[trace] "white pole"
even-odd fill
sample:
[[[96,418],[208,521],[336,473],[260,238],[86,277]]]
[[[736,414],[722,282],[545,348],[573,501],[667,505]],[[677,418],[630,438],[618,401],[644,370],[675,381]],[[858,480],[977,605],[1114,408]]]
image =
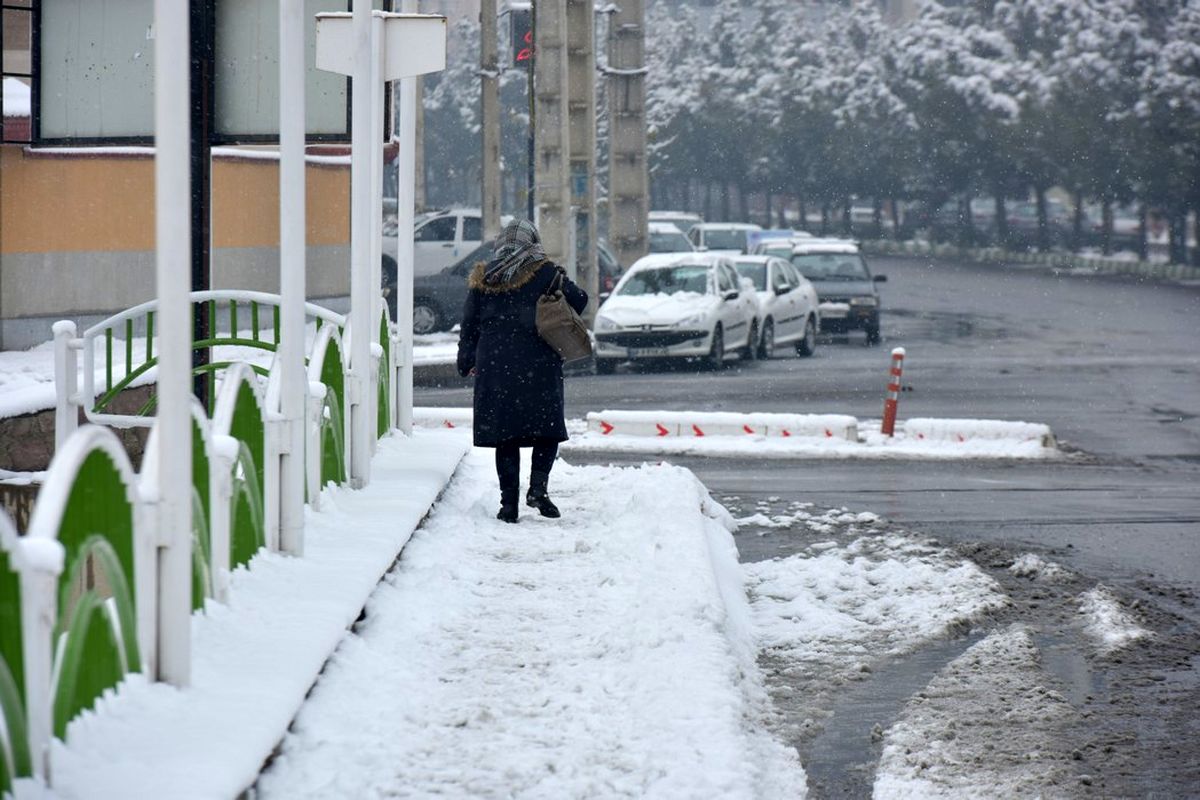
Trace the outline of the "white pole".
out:
[[[155,199],[156,275],[160,320],[157,390],[159,528],[158,659],[159,678],[179,687],[190,683],[191,547],[192,422],[190,415],[191,379],[191,319],[188,282],[191,271],[189,71],[190,67],[189,5],[175,0],[155,0]]]
[[[397,195],[397,324],[400,336],[400,366],[397,384],[397,423],[400,430],[407,435],[411,435],[413,426],[413,308],[413,225],[415,208],[416,111],[417,77],[400,79],[399,104],[399,136]],[[403,0],[402,9],[405,13],[417,13],[417,0]]]
[[[370,342],[379,343],[379,327],[382,310],[382,268],[383,154],[382,141],[385,128],[384,113],[386,85],[383,78],[384,56],[384,19],[376,15],[372,21],[371,52],[371,135],[371,209],[370,298]],[[378,392],[374,377],[386,375],[386,365],[375,363],[372,358],[372,368],[369,374],[368,388],[364,398],[370,435],[370,449],[373,454],[377,446]]]
[[[374,184],[369,173],[373,161],[369,150],[378,143],[370,127],[373,119],[371,104],[378,91],[370,84],[372,53],[372,12],[370,0],[353,0],[352,37],[353,56],[352,91],[351,234],[351,324],[352,334],[349,383],[351,440],[350,483],[353,488],[362,488],[368,483],[370,470],[369,423],[364,402],[370,370],[370,289],[370,237],[374,227],[371,223],[371,189]]]
[[[280,550],[298,556],[303,554],[305,473],[304,446],[305,402],[308,392],[304,355],[306,282],[305,61],[304,0],[279,0],[280,37],[280,116],[280,341],[278,353],[281,383],[280,412],[284,419],[285,440],[280,467]]]

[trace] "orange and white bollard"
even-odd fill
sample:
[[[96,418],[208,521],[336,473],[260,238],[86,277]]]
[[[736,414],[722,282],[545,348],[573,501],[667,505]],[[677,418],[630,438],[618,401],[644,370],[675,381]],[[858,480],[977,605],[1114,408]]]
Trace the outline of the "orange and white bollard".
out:
[[[892,358],[883,415],[881,430],[882,434],[889,437],[893,437],[897,412],[898,398],[901,388],[901,378],[904,358],[906,352],[904,348],[900,347],[892,349]]]

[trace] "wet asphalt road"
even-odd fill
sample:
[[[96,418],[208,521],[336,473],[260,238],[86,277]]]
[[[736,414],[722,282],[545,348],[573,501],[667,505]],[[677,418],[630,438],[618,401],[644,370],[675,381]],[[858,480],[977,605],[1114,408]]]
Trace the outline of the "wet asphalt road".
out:
[[[683,369],[623,369],[614,376],[573,377],[567,381],[567,412],[572,418],[608,408],[849,413],[866,419],[880,416],[891,346],[908,349],[899,415],[1022,420],[1049,424],[1067,455],[1049,462],[1000,461],[924,462],[672,458],[696,472],[717,498],[737,513],[798,501],[881,514],[895,530],[933,536],[971,558],[1002,585],[1013,606],[973,630],[879,665],[873,678],[814,700],[766,658],[767,685],[798,702],[777,701],[781,736],[796,747],[808,772],[811,799],[869,797],[880,747],[869,734],[875,725],[887,730],[915,692],[994,625],[1025,624],[1035,633],[1045,683],[1069,696],[1078,722],[1060,734],[1074,774],[1067,782],[1043,786],[1046,797],[1193,797],[1200,775],[1200,481],[1200,287],[1049,273],[1029,269],[878,258],[872,267],[890,278],[882,287],[884,345],[867,348],[861,335],[824,340],[810,360],[783,354],[769,362],[735,363],[716,375]],[[1097,653],[1078,627],[1078,593],[1098,583],[1107,584],[1152,632],[1151,644],[1106,656]],[[796,553],[807,543],[801,531],[740,529],[735,536],[742,560],[751,561]],[[1076,573],[1061,587],[1015,578],[1006,569],[1016,554],[1034,551]],[[470,388],[416,389],[417,405],[469,406]],[[597,454],[596,461],[642,461]]]
[[[620,370],[617,375],[574,377],[567,382],[567,413],[573,418],[606,408],[849,413],[861,417],[879,417],[891,346],[907,349],[900,415],[1006,419],[1048,423],[1071,456],[1055,463],[1004,462],[772,461],[767,469],[752,461],[728,459],[673,459],[692,468],[715,493],[781,496],[878,513],[897,523],[951,541],[1022,543],[1055,553],[1065,565],[1130,589],[1158,583],[1200,593],[1200,287],[1106,277],[1058,276],[1025,268],[877,258],[872,269],[889,277],[882,287],[884,344],[867,348],[860,334],[823,339],[813,359],[781,354],[769,362],[731,363],[717,375],[679,368]],[[470,405],[470,389],[417,389],[417,405]]]

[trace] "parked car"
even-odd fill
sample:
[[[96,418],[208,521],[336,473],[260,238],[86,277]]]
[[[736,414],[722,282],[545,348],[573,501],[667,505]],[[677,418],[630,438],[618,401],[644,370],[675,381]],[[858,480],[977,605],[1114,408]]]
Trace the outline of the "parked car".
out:
[[[648,253],[693,252],[695,248],[684,232],[672,223],[650,221],[648,229]]]
[[[482,242],[482,218],[480,209],[458,208],[437,211],[417,216],[414,226],[414,275],[419,277],[436,274],[480,246]],[[397,240],[394,226],[385,225],[383,237],[383,260],[385,272],[390,266],[394,273],[397,254]],[[500,223],[507,224],[513,217],[503,216]]]
[[[815,239],[793,247],[792,263],[804,277],[810,281],[816,290],[819,298],[819,323],[822,331],[843,332],[858,329],[865,332],[868,343],[873,344],[880,342],[880,299],[876,284],[887,280],[885,275],[872,275],[856,244],[839,240]]]
[[[756,355],[758,340],[757,299],[741,287],[740,279],[729,258],[716,253],[651,254],[631,265],[594,320],[596,371],[609,375],[621,361],[648,359],[701,359],[711,369],[720,369],[729,352],[740,352],[749,359]]]
[[[750,253],[756,255],[770,255],[789,260],[795,245],[814,238],[812,234],[801,231],[793,231],[791,236],[787,238],[770,238],[757,242]]]
[[[766,359],[773,355],[776,345],[792,345],[799,355],[811,356],[816,349],[816,336],[820,322],[817,292],[811,283],[801,275],[790,262],[774,256],[751,255],[736,259],[734,264],[741,277],[751,280],[759,306],[760,331],[757,350],[758,357]]]
[[[461,315],[467,292],[467,280],[475,264],[490,260],[492,253],[492,241],[481,244],[454,263],[433,275],[414,276],[413,327],[414,333],[420,335],[449,330],[461,321]],[[621,275],[620,266],[601,241],[598,245],[598,264],[599,302],[604,302]],[[396,271],[394,263],[383,271],[383,288],[393,319],[396,317]]]
[[[758,225],[743,223],[702,223],[693,226],[688,232],[688,237],[698,250],[704,250],[738,254],[746,254],[750,252],[750,234],[759,232],[763,229]]]
[[[704,222],[703,218],[698,214],[692,212],[659,210],[649,212],[648,219],[650,223],[660,222],[675,225],[678,229],[686,234],[693,226]]]

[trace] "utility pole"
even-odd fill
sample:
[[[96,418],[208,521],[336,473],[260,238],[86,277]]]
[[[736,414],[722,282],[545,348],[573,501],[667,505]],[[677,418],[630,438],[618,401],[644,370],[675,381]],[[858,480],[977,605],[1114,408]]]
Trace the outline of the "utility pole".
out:
[[[607,78],[610,143],[610,242],[620,263],[627,267],[647,252],[648,186],[646,149],[644,39],[644,0],[621,0],[619,7],[609,18],[609,46]]]
[[[480,59],[482,136],[481,202],[483,239],[488,242],[497,236],[500,230],[500,138],[498,40],[497,27],[497,0],[481,0],[480,25],[481,44]]]
[[[568,62],[569,175],[571,204],[575,207],[576,281],[589,295],[589,306],[584,315],[589,319],[594,314],[599,289],[597,271],[595,169],[596,157],[595,66],[595,21],[594,0],[567,0]]]
[[[567,265],[569,261],[568,244],[572,238],[567,227],[571,224],[570,195],[568,183],[569,157],[567,87],[568,59],[567,0],[536,0],[534,7],[534,67],[533,86],[535,122],[535,195],[539,229],[547,257],[558,264]]]

